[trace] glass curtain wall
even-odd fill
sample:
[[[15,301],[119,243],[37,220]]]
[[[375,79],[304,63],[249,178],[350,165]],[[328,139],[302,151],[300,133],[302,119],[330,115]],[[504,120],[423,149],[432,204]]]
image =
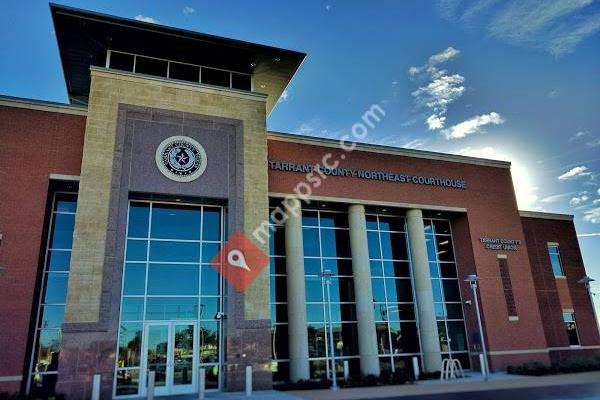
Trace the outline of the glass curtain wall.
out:
[[[141,369],[144,331],[148,323],[163,321],[192,321],[191,329],[197,332],[197,349],[190,353],[180,346],[184,342],[192,344],[188,339],[190,332],[176,331],[174,341],[174,356],[178,364],[173,372],[174,380],[184,381],[195,360],[200,367],[206,368],[207,373],[206,382],[207,388],[217,388],[219,380],[221,321],[215,317],[223,308],[221,295],[223,284],[221,277],[209,264],[223,244],[223,207],[178,204],[146,201],[131,201],[129,207],[127,238],[120,313],[120,325],[115,390],[115,395],[138,395],[144,381]],[[157,370],[157,386],[165,379],[163,371]],[[153,329],[148,329],[148,340],[154,340]]]
[[[329,368],[327,361],[331,352],[335,354],[337,375],[343,376],[343,364],[347,360],[350,374],[359,374],[358,344],[355,300],[347,214],[342,212],[315,210],[303,210],[302,224],[303,234],[308,335],[310,378],[324,378],[328,376]],[[328,315],[326,286],[320,273],[327,270],[331,271],[331,300],[334,342],[334,349],[330,349],[328,333]]]
[[[451,229],[450,220],[425,218],[424,221],[429,263],[437,324],[443,358],[451,357],[459,360],[464,368],[470,368],[467,339],[460,291]]]
[[[373,296],[380,367],[382,372],[394,372],[398,370],[410,370],[412,355],[421,357],[420,345],[412,281],[412,273],[406,235],[405,222],[404,217],[385,215],[367,214],[367,232]]]
[[[61,347],[61,327],[64,319],[75,218],[77,203],[77,195],[73,193],[62,193],[58,192],[53,195],[53,203],[50,218],[50,226],[46,248],[40,302],[37,314],[36,333],[34,339],[29,390],[33,396],[50,396],[54,394],[57,380],[58,364]]]

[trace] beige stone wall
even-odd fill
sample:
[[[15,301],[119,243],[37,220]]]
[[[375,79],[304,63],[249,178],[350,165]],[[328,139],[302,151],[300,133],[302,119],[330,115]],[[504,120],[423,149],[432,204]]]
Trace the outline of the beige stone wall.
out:
[[[241,120],[243,124],[244,180],[244,232],[248,234],[267,217],[268,209],[266,121],[266,99],[263,95],[239,93],[227,90],[215,89],[151,78],[146,78],[97,68],[93,68],[82,164],[77,215],[76,219],[65,323],[97,322],[99,318],[108,221],[110,191],[113,180],[113,166],[118,109],[118,103],[180,111]],[[246,319],[269,319],[269,286],[268,267],[246,293],[245,309]]]

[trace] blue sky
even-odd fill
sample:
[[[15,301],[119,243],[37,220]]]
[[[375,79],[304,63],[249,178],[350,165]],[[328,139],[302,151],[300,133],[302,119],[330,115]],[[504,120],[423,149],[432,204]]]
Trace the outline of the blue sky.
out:
[[[269,119],[269,129],[335,138],[347,132],[370,104],[377,103],[387,111],[385,119],[366,139],[370,142],[513,161],[513,176],[521,209],[574,214],[588,273],[600,281],[600,2],[589,0],[485,0],[477,2],[453,0],[431,1],[279,1],[198,1],[192,0],[60,1],[62,4],[204,32],[308,52],[307,59]],[[0,22],[0,49],[4,62],[0,64],[0,94],[66,102],[65,89],[47,1],[4,0]],[[595,285],[596,301],[600,305],[600,285]]]

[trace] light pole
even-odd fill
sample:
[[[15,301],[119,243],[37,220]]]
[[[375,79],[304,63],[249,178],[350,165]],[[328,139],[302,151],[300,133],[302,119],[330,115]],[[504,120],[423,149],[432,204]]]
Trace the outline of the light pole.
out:
[[[585,286],[589,296],[591,305],[592,311],[593,316],[596,322],[597,328],[600,333],[600,327],[597,315],[595,309],[593,294],[591,288],[591,282],[595,281],[596,280],[586,275],[581,279],[577,282],[584,285]]]
[[[473,292],[473,294],[475,305],[478,323],[480,337],[483,357],[483,365],[481,366],[483,377],[486,382],[488,378],[489,368],[488,362],[487,351],[483,331],[479,306],[477,293],[478,283],[478,276],[475,274],[469,274],[465,280],[465,282],[468,282]]]
[[[331,391],[338,391],[337,380],[335,365],[335,352],[334,343],[333,328],[332,319],[331,298],[330,289],[331,283],[331,279],[333,275],[332,270],[325,270],[320,273],[320,275],[326,286],[327,299],[328,309],[328,316],[329,338],[329,344],[331,356],[331,366],[332,382]]]

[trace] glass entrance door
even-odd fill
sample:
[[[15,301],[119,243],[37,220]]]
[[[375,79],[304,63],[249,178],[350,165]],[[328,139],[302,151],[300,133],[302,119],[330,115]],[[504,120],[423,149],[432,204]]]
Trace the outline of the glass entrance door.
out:
[[[196,324],[192,322],[181,322],[146,323],[144,335],[144,358],[143,362],[145,379],[144,392],[147,391],[147,378],[150,371],[155,371],[155,396],[188,393],[196,392],[197,363],[196,354]]]
[[[222,310],[223,304],[222,293],[223,279],[210,263],[222,246],[224,239],[224,207],[134,200],[130,204],[127,222],[127,237],[125,245],[119,332],[115,376],[114,396],[145,396],[147,368],[155,368],[157,375],[156,387],[159,393],[167,394],[192,391],[196,384],[196,372],[200,366],[206,369],[206,389],[220,389],[222,377],[222,320],[216,318]]]

